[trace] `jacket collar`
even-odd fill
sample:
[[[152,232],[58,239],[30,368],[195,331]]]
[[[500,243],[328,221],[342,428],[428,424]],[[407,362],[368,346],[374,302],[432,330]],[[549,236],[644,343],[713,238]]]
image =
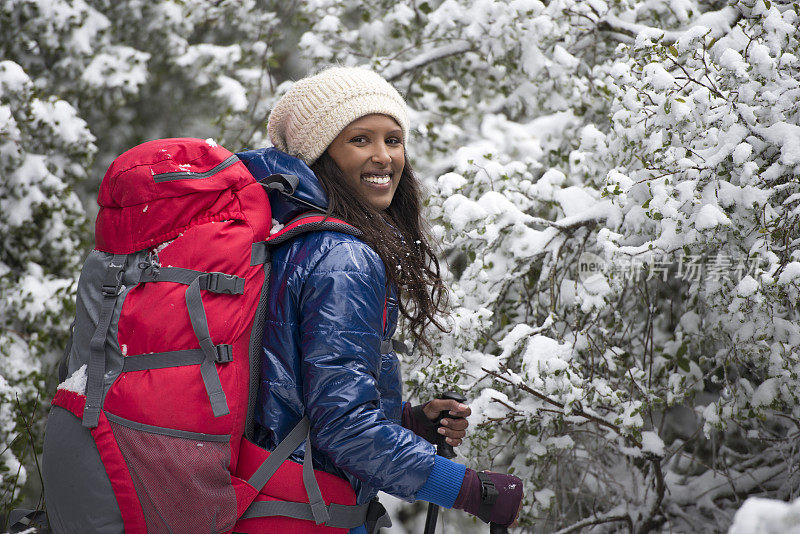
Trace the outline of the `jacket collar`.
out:
[[[255,178],[260,181],[274,174],[288,174],[297,176],[299,180],[298,185],[293,193],[286,194],[271,189],[268,193],[272,215],[279,223],[284,224],[301,213],[315,208],[321,211],[326,211],[328,204],[327,195],[311,169],[301,160],[275,148],[271,147],[240,152],[236,154]]]

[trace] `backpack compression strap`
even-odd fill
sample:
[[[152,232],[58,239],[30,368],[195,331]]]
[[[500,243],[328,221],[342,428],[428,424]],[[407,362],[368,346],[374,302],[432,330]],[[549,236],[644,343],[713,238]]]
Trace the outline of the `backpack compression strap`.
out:
[[[231,346],[226,344],[215,345],[211,339],[206,314],[201,295],[200,290],[236,295],[243,294],[245,280],[237,276],[219,272],[206,272],[174,267],[148,267],[141,274],[140,283],[153,282],[170,282],[188,285],[185,295],[190,321],[201,348],[160,353],[129,356],[125,358],[123,372],[140,371],[140,370],[199,364],[201,374],[215,418],[229,414],[226,397],[221,384],[215,363],[223,364],[232,361]]]
[[[337,528],[354,528],[364,524],[368,519],[368,512],[371,503],[352,506],[333,503],[329,505],[325,505],[314,474],[312,452],[310,440],[310,423],[307,417],[303,417],[248,480],[248,484],[260,490],[263,488],[282,463],[286,461],[302,442],[305,441],[305,452],[302,471],[303,481],[310,503],[302,503],[286,501],[257,501],[252,503],[241,517],[243,519],[280,516],[313,521],[317,524],[325,523],[326,526]]]
[[[94,428],[98,425],[104,387],[105,365],[105,345],[117,299],[122,285],[122,277],[127,261],[127,255],[115,253],[109,262],[101,288],[103,299],[101,305],[97,326],[89,344],[90,352],[87,374],[86,401],[83,416],[82,425],[87,428]]]

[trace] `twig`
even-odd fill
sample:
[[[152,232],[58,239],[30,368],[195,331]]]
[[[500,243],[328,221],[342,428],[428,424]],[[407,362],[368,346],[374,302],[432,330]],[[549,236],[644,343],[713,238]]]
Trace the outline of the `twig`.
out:
[[[564,410],[565,405],[556,401],[541,393],[536,391],[523,383],[515,384],[508,378],[494,371],[482,367],[482,371],[509,384],[516,386],[545,402]],[[572,410],[573,413],[606,427],[616,432],[619,436],[624,437],[632,442],[638,448],[642,449],[642,444],[631,436],[624,433],[620,427],[603,419],[588,413],[577,407],[573,407]]]
[[[26,430],[30,442],[31,450],[35,463],[40,482],[43,484],[43,478],[35,446],[35,441],[29,420],[25,417],[17,394],[15,394],[15,401]],[[39,397],[37,393],[32,416],[35,414],[38,408]],[[40,506],[41,504],[41,496],[40,498]]]
[[[578,522],[570,526],[553,533],[556,534],[567,534],[577,532],[585,527],[606,523],[615,522],[624,522],[628,523],[629,529],[633,530],[633,522],[629,515],[611,515],[609,516],[589,518]]]

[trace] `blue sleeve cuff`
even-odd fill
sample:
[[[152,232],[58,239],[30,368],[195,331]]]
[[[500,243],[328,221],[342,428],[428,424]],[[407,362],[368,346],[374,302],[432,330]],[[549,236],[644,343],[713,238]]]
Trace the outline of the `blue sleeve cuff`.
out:
[[[416,494],[416,499],[433,503],[446,508],[452,508],[460,490],[466,471],[466,466],[452,461],[436,454],[434,461],[434,466],[428,478],[425,483]]]

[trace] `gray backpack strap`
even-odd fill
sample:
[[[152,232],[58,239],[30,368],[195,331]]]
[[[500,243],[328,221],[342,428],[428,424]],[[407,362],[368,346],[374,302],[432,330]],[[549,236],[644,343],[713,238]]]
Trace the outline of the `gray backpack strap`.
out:
[[[89,345],[90,353],[87,376],[86,397],[86,402],[83,414],[83,426],[87,428],[95,428],[98,424],[104,386],[105,364],[105,345],[117,298],[120,291],[122,275],[127,261],[127,255],[121,254],[114,254],[107,268],[102,287],[103,300],[97,326]]]
[[[245,279],[237,276],[219,272],[207,272],[175,267],[160,267],[152,269],[147,269],[142,272],[139,283],[154,282],[171,282],[189,285],[197,279],[200,289],[217,293],[232,294],[243,294],[244,290]]]
[[[310,423],[307,417],[303,417],[289,433],[277,446],[270,454],[270,455],[253,474],[247,482],[259,491],[263,488],[282,463],[287,460],[290,456],[304,440],[310,431]]]
[[[286,501],[256,501],[250,505],[241,518],[244,519],[279,516],[311,521],[315,520],[309,504]],[[354,528],[366,524],[370,502],[362,505],[349,506],[333,503],[325,508],[330,516],[324,525],[335,528]],[[385,522],[380,526],[386,526]]]
[[[201,374],[212,408],[215,417],[219,417],[230,413],[215,363],[220,357],[220,350],[224,345],[216,346],[211,339],[205,311],[200,291],[200,281],[197,277],[188,287],[185,294],[188,311],[193,329],[204,355],[204,359],[200,365]]]
[[[261,490],[282,463],[287,459],[305,439],[305,452],[302,471],[304,486],[309,499],[309,504],[299,503],[301,507],[273,507],[267,515],[288,515],[282,512],[302,513],[302,517],[292,515],[288,516],[314,520],[316,524],[328,523],[331,517],[329,510],[324,501],[314,474],[312,453],[310,437],[310,423],[307,417],[303,417],[298,423],[271,453],[268,457],[249,479],[248,483],[257,489]],[[262,515],[252,515],[248,517],[262,517]],[[262,512],[265,510],[263,506],[259,508]]]
[[[280,466],[305,439],[305,453],[303,461],[303,481],[310,503],[301,503],[285,501],[257,501],[252,503],[241,517],[243,519],[276,516],[281,516],[313,521],[317,524],[325,523],[325,525],[337,528],[354,528],[365,523],[369,519],[368,512],[373,503],[354,506],[337,504],[325,505],[314,474],[312,452],[310,438],[310,422],[305,416],[277,446],[270,455],[253,474],[247,482],[252,486],[261,490]],[[386,515],[386,520],[381,520],[381,526],[392,524]]]
[[[302,473],[304,485],[309,499],[309,503],[314,521],[318,525],[322,523],[326,523],[331,519],[314,474],[312,453],[310,435],[310,431],[306,434],[305,450]]]
[[[186,349],[182,350],[156,353],[151,353],[127,356],[123,359],[122,373],[186,366],[202,364],[206,357],[204,352],[200,349]],[[228,347],[228,354],[230,354],[230,345],[216,345],[219,354],[221,348]],[[223,363],[221,359],[223,355],[219,355],[221,358],[216,361]]]

